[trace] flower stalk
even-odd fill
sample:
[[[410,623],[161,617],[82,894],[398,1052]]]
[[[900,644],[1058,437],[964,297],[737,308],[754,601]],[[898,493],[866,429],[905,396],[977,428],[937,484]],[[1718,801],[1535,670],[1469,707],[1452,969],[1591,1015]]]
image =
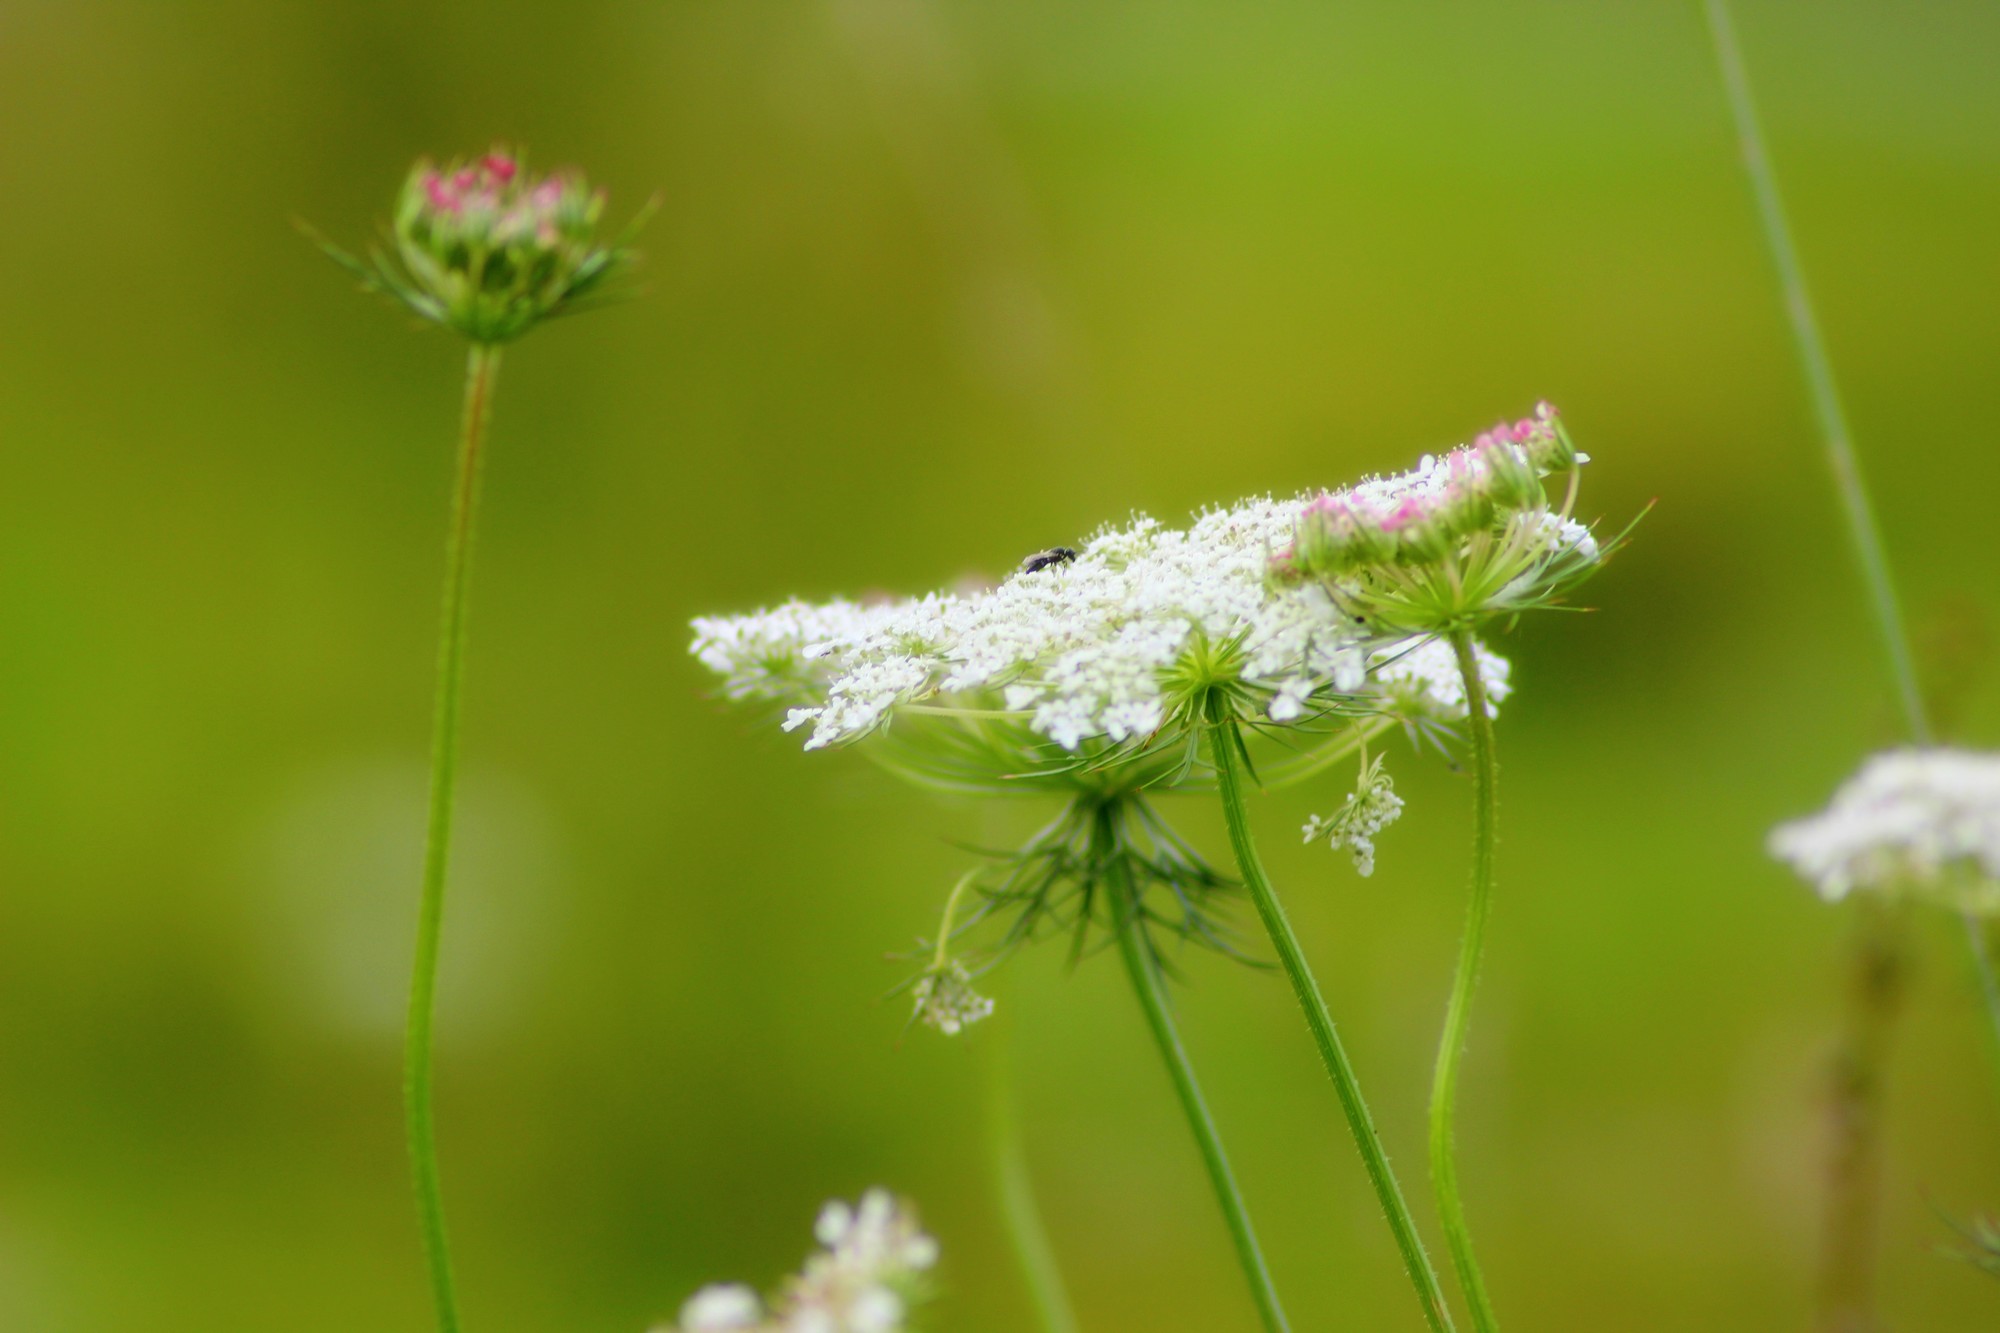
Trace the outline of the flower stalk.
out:
[[[444,1220],[433,1111],[435,989],[453,821],[468,592],[485,440],[500,357],[498,346],[474,343],[469,350],[452,512],[446,547],[446,575],[441,612],[426,846],[405,1044],[405,1099],[406,1133],[440,1333],[457,1333],[459,1317]]]
[[[1454,1326],[1438,1281],[1360,1089],[1359,1082],[1299,942],[1260,858],[1250,831],[1244,785],[1246,767],[1238,722],[1219,706],[1212,706],[1209,742],[1228,832],[1238,867],[1294,992],[1336,1091],[1343,1112],[1428,1324],[1435,1333],[1445,1333]]]
[[[1145,918],[1130,867],[1120,849],[1123,838],[1116,797],[1100,806],[1097,817],[1098,856],[1118,920],[1115,932],[1125,967],[1149,1029],[1161,1053],[1179,1101],[1195,1137],[1266,1333],[1288,1333],[1289,1327],[1239,1187],[1175,1023],[1160,966],[1145,933]]]
[[[1435,1066],[1430,1111],[1430,1164],[1437,1204],[1458,1279],[1478,1333],[1492,1333],[1497,1324],[1471,1241],[1458,1184],[1454,1136],[1457,1088],[1493,887],[1497,818],[1497,758],[1492,724],[1469,633],[1455,633],[1451,639],[1467,694],[1467,723],[1473,763],[1475,808],[1471,900]]]
[[[1905,986],[1904,911],[1899,905],[1873,901],[1862,904],[1856,938],[1851,948],[1843,1031],[1831,1072],[1829,1095],[1833,1140],[1827,1163],[1827,1191],[1816,1328],[1822,1333],[1863,1333],[1874,1328],[1874,1255],[1880,1196],[1882,1092],[1888,1052]]]
[[[991,1038],[988,1050],[987,1121],[990,1157],[1003,1224],[1043,1333],[1078,1333],[1079,1327],[1035,1193],[1016,1111],[1012,1055],[1012,1023],[1004,1021]]]

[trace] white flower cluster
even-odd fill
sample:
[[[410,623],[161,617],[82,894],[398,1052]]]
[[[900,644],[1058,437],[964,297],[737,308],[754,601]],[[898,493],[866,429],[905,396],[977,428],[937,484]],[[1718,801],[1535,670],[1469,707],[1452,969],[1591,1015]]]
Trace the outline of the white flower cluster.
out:
[[[790,1280],[768,1309],[752,1288],[733,1284],[707,1286],[686,1303],[676,1327],[680,1333],[899,1333],[905,1327],[913,1292],[938,1257],[937,1243],[920,1229],[913,1213],[882,1190],[871,1190],[853,1207],[838,1201],[825,1205],[814,1230],[823,1249],[809,1258],[802,1273]]]
[[[1303,829],[1304,840],[1307,844],[1323,837],[1334,851],[1346,848],[1350,852],[1356,872],[1363,877],[1371,876],[1375,866],[1375,836],[1400,816],[1404,806],[1383,766],[1381,756],[1377,755],[1363,767],[1358,777],[1356,791],[1349,794],[1342,808],[1329,817],[1310,816]]]
[[[1446,722],[1462,721],[1469,715],[1464,685],[1452,647],[1440,639],[1407,640],[1369,654],[1369,673],[1378,690],[1392,703],[1391,711],[1404,717],[1423,716]],[[1475,642],[1473,652],[1486,698],[1488,716],[1498,716],[1497,705],[1511,694],[1511,662]]]
[[[1777,826],[1768,842],[1773,855],[1789,864],[1831,902],[1858,890],[1887,893],[1909,890],[1934,895],[1967,910],[2000,911],[2000,754],[1938,748],[1897,750],[1874,755],[1837,793],[1825,812]]]
[[[938,594],[880,605],[792,603],[754,615],[696,620],[693,653],[724,678],[731,697],[767,697],[793,703],[786,728],[811,727],[808,749],[849,741],[876,728],[901,704],[929,700],[970,707],[1001,707],[1026,719],[1032,730],[1070,751],[1097,737],[1115,743],[1152,735],[1166,720],[1169,701],[1165,676],[1199,644],[1228,650],[1236,680],[1261,696],[1273,721],[1290,722],[1311,714],[1313,701],[1364,689],[1372,645],[1314,583],[1283,584],[1269,577],[1272,554],[1290,542],[1308,498],[1258,499],[1202,514],[1188,529],[1171,529],[1143,516],[1124,528],[1103,530],[1073,557],[1013,575],[993,589],[969,594]],[[1411,692],[1454,673],[1413,652],[1414,640],[1373,657],[1423,666],[1392,670]]]
[[[918,978],[913,987],[914,1012],[917,1020],[948,1036],[955,1036],[967,1026],[978,1022],[994,1013],[995,1001],[973,990],[971,972],[958,960],[944,959]]]

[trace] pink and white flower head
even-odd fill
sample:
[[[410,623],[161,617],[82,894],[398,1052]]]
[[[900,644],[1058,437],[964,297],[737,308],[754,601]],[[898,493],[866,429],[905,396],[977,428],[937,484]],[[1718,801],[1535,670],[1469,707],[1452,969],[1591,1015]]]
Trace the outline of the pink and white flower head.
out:
[[[499,344],[517,337],[544,319],[604,295],[607,282],[628,268],[634,257],[627,243],[637,223],[616,241],[600,242],[597,235],[605,197],[574,170],[531,176],[515,151],[497,148],[480,157],[441,163],[418,161],[405,182],[392,227],[393,252],[371,251],[364,262],[322,242],[324,250],[362,279],[365,287],[390,297],[425,320],[443,325],[480,344]]]
[[[1448,716],[1457,702],[1388,688],[1404,669],[1402,651],[1370,657],[1392,642],[1362,630],[1311,582],[1280,583],[1267,576],[1274,552],[1293,535],[1314,500],[1256,498],[1201,514],[1188,527],[1175,530],[1143,516],[1123,527],[1103,529],[1061,562],[1017,572],[994,587],[885,602],[792,603],[748,615],[697,619],[692,652],[723,678],[729,696],[789,704],[785,726],[807,732],[807,748],[831,747],[891,732],[894,768],[962,790],[1170,789],[1206,775],[1187,770],[1190,740],[1207,723],[1198,706],[1220,689],[1239,717],[1256,724],[1310,725],[1355,715],[1431,722]]]
[[[1589,528],[1571,517],[1583,455],[1576,451],[1554,410],[1543,403],[1532,417],[1500,424],[1442,457],[1427,456],[1409,473],[1376,478],[1324,495],[1305,507],[1290,544],[1273,559],[1270,573],[1280,583],[1314,582],[1365,631],[1378,634],[1440,634],[1475,628],[1492,617],[1547,603],[1599,563],[1602,553]],[[1547,478],[1568,477],[1560,503],[1548,495]]]

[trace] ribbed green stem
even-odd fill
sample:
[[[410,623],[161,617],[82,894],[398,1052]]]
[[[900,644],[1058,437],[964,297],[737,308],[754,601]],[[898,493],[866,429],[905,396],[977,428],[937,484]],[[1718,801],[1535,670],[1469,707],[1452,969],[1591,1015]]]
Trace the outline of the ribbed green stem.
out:
[[[1128,864],[1118,850],[1122,842],[1115,804],[1108,804],[1098,812],[1098,858],[1118,921],[1116,933],[1128,975],[1195,1137],[1232,1238],[1237,1255],[1267,1333],[1286,1333],[1289,1327],[1219,1135],[1177,1031],[1159,965],[1143,935],[1143,915]]]
[[[990,1035],[988,1079],[988,1112],[989,1148],[1003,1223],[1044,1333],[1078,1333],[1078,1324],[1063,1281],[1056,1255],[1038,1208],[1015,1109],[1011,1054],[1011,1025],[1003,1018]]]
[[[1478,1333],[1493,1333],[1497,1324],[1471,1242],[1457,1179],[1454,1132],[1457,1087],[1493,886],[1497,819],[1497,755],[1485,690],[1469,633],[1461,630],[1450,637],[1465,690],[1473,765],[1475,810],[1471,900],[1435,1066],[1430,1111],[1430,1159],[1434,1193],[1457,1275]]]
[[[500,355],[498,347],[475,344],[469,353],[451,522],[448,533],[434,712],[428,828],[405,1045],[405,1103],[407,1140],[440,1333],[458,1333],[459,1318],[443,1213],[433,1114],[433,1023],[438,956],[451,837],[468,586],[485,434]]]
[[[1248,823],[1240,734],[1234,721],[1213,715],[1210,742],[1227,827],[1237,864],[1294,992],[1335,1089],[1358,1151],[1417,1294],[1427,1323],[1434,1333],[1445,1333],[1454,1326],[1437,1278],[1362,1095],[1357,1078],[1299,942],[1259,856]]]
[[[1835,483],[1852,546],[1910,739],[1920,746],[1933,745],[1935,738],[1880,529],[1776,181],[1726,0],[1705,0],[1707,18],[1764,238],[1777,272],[1792,340]],[[1962,923],[1993,1033],[2000,1040],[2000,983],[1986,937],[1975,917],[1965,913]]]

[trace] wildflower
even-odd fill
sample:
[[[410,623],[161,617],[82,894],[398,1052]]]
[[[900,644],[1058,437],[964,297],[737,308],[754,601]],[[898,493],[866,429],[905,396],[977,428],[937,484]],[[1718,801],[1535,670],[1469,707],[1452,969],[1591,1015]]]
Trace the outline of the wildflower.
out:
[[[1979,914],[2000,914],[2000,754],[1937,748],[1896,750],[1874,755],[1837,792],[1824,812],[1777,826],[1769,838],[1770,851],[1812,884],[1824,899],[1837,902],[1855,891],[1920,897]]]
[[[928,1297],[924,1276],[939,1257],[937,1243],[920,1229],[913,1211],[881,1190],[871,1190],[854,1207],[838,1201],[827,1203],[815,1224],[815,1237],[823,1248],[808,1259],[801,1273],[787,1280],[768,1306],[748,1287],[733,1284],[705,1287],[686,1303],[675,1329],[688,1333],[902,1333],[911,1309]]]
[[[1068,798],[1066,810],[1019,852],[996,858],[953,890],[935,951],[913,984],[915,1019],[950,1035],[991,1013],[992,1002],[970,989],[971,971],[945,952],[953,936],[997,913],[1013,914],[996,954],[1059,929],[1071,931],[1080,955],[1090,933],[1134,922],[1234,953],[1212,902],[1235,886],[1207,866],[1153,811],[1152,793],[1212,789],[1213,776],[1200,757],[1217,699],[1257,737],[1300,737],[1258,773],[1267,789],[1311,777],[1394,723],[1435,740],[1466,716],[1465,689],[1449,645],[1424,637],[1375,638],[1361,632],[1317,585],[1269,579],[1270,552],[1293,533],[1309,499],[1256,499],[1204,513],[1182,531],[1143,517],[1099,532],[1078,550],[1051,547],[994,588],[878,602],[793,602],[751,615],[696,619],[692,653],[722,679],[725,696],[782,707],[787,729],[809,729],[808,750],[872,741],[868,753],[891,770],[933,787],[982,792],[1048,791]],[[1506,696],[1508,663],[1481,647],[1479,663],[1489,700]],[[960,896],[976,886],[981,905],[954,930]],[[1147,906],[1149,891],[1172,907]],[[1114,879],[1130,891],[1105,892]]]
[[[1496,426],[1466,447],[1422,459],[1415,470],[1321,495],[1303,509],[1291,543],[1274,558],[1272,572],[1279,582],[1316,584],[1360,630],[1380,636],[1450,634],[1500,615],[1548,604],[1600,562],[1603,552],[1590,528],[1570,517],[1584,456],[1575,449],[1553,408],[1543,403],[1533,417]],[[1561,505],[1551,507],[1543,479],[1565,474],[1569,481]]]
[[[1437,716],[1450,706],[1411,687],[1386,697],[1369,690],[1370,661],[1392,665],[1387,675],[1414,687],[1419,679],[1392,666],[1420,640],[1376,636],[1359,629],[1317,585],[1281,585],[1265,577],[1273,550],[1290,539],[1309,501],[1256,499],[1203,514],[1186,530],[1170,529],[1147,517],[1097,533],[1073,558],[1018,572],[993,589],[965,594],[943,593],[879,604],[794,602],[748,616],[698,619],[692,651],[723,678],[730,697],[786,703],[786,729],[809,729],[807,749],[845,744],[886,728],[897,718],[956,716],[986,741],[1010,742],[982,776],[1015,780],[1087,771],[1066,759],[1087,752],[1093,761],[1114,750],[1120,765],[1166,756],[1177,761],[1200,720],[1194,702],[1211,690],[1222,689],[1245,720],[1294,725],[1388,710],[1392,700],[1411,718]],[[970,776],[965,731],[918,764],[946,785]]]
[[[1361,763],[1355,791],[1348,796],[1343,807],[1330,817],[1310,816],[1303,830],[1306,843],[1324,839],[1333,850],[1349,849],[1357,873],[1365,878],[1373,874],[1375,856],[1374,836],[1400,816],[1405,802],[1394,792],[1392,783],[1383,766],[1383,756],[1379,754]]]
[[[425,158],[414,166],[403,187],[392,226],[393,257],[377,248],[361,261],[321,240],[321,249],[361,279],[365,288],[388,296],[423,319],[450,328],[477,344],[495,345],[512,340],[545,319],[581,309],[634,261],[628,245],[644,214],[608,245],[596,239],[606,199],[577,172],[566,170],[539,177],[528,174],[518,154],[498,148],[481,157],[438,165]]]
[[[918,1020],[948,1036],[957,1035],[963,1028],[990,1016],[995,1008],[993,1000],[976,992],[972,987],[972,974],[963,963],[954,959],[945,959],[926,970],[913,985],[915,1016]]]

